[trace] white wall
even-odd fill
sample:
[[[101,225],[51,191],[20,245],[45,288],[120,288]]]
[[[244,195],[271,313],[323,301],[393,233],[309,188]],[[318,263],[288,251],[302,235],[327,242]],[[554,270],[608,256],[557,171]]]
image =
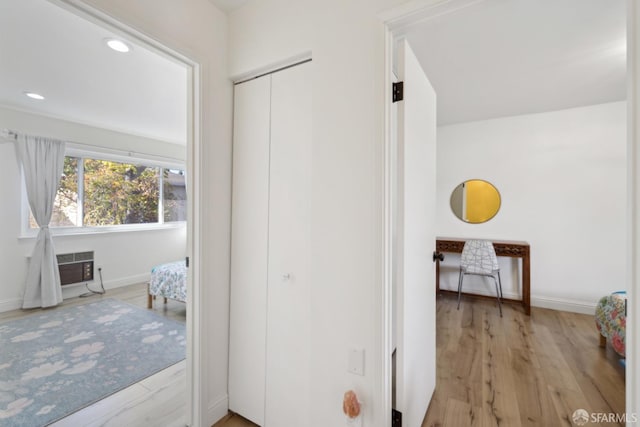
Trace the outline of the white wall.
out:
[[[207,0],[83,0],[168,47],[196,61],[200,66],[201,85],[199,91],[201,97],[200,128],[202,143],[202,156],[195,161],[200,162],[203,170],[201,194],[200,198],[202,221],[199,238],[202,244],[201,277],[201,299],[205,309],[200,342],[204,367],[200,373],[202,380],[202,389],[198,391],[205,405],[201,425],[208,426],[226,414],[228,406],[227,389],[229,277],[231,145],[232,107],[232,85],[228,79],[227,58],[227,17]]]
[[[95,282],[90,284],[92,288],[99,289],[98,267],[102,268],[104,283],[106,289],[148,281],[152,265],[184,258],[186,250],[186,226],[176,228],[130,232],[68,236],[56,236],[53,230],[56,253],[64,253],[93,250],[95,258]],[[20,308],[27,270],[27,257],[31,255],[36,237],[21,238],[21,223],[22,183],[13,143],[2,143],[0,147],[0,167],[4,172],[0,185],[4,208],[0,216],[0,235],[4,237],[0,243],[0,270],[5,278],[0,289],[0,312]],[[89,145],[104,146],[170,157],[179,160],[185,157],[185,147],[77,124],[0,107],[0,129],[14,129],[21,132],[59,138]],[[68,298],[86,292],[85,286],[70,285],[63,287],[63,297]]]
[[[153,154],[184,162],[186,158],[186,146],[170,143],[153,139],[108,130],[71,122],[53,117],[30,113],[12,108],[0,106],[0,123],[1,129],[9,129],[32,135],[45,136],[97,147],[105,147],[126,152],[135,152],[145,154]]]
[[[230,31],[230,67],[232,76],[241,76],[308,52],[312,52],[313,122],[311,210],[311,320],[310,401],[312,405],[307,426],[345,426],[341,403],[345,390],[354,389],[363,402],[364,426],[387,426],[389,421],[383,412],[381,343],[383,338],[382,288],[383,206],[383,155],[384,91],[391,88],[384,88],[384,28],[376,14],[403,1],[397,0],[346,1],[342,0],[261,0],[251,2],[229,15]],[[348,350],[353,347],[365,349],[365,376],[347,373]]]
[[[438,204],[437,229],[440,237],[470,237],[527,241],[531,247],[531,305],[591,313],[600,297],[612,291],[625,289],[626,211],[627,192],[626,173],[626,102],[618,102],[539,114],[525,115],[440,127],[438,131]],[[502,197],[500,212],[485,224],[467,224],[454,217],[449,204],[450,192],[463,181],[474,178],[486,179],[496,186]],[[519,263],[511,259],[500,258],[505,297],[519,294],[520,283]],[[446,253],[441,269],[441,287],[457,290],[459,256]],[[465,287],[494,295],[495,291],[477,277],[465,278]]]

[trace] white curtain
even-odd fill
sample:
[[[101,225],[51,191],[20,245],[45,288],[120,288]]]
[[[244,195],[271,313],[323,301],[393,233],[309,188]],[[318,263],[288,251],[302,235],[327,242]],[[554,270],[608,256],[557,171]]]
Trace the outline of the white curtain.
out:
[[[65,147],[64,142],[48,138],[19,135],[16,141],[16,147],[19,159],[23,168],[29,204],[34,217],[40,229],[38,233],[35,246],[30,260],[23,302],[23,308],[47,307],[56,305],[62,302],[62,295],[56,257],[52,240],[49,229],[49,224],[52,214],[56,193],[63,170]]]

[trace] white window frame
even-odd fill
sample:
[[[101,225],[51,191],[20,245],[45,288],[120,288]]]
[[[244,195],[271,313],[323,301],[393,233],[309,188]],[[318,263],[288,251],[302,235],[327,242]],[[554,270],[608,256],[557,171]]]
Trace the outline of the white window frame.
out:
[[[158,156],[122,151],[98,147],[88,149],[84,146],[67,143],[64,157],[86,158],[132,164],[138,164],[149,167],[155,167],[163,169],[186,170],[184,161],[176,159],[171,159]],[[158,209],[158,223],[125,224],[106,226],[88,226],[50,227],[51,236],[67,236],[110,233],[173,229],[186,227],[186,221],[180,221],[164,222],[164,208],[163,181],[162,172],[160,175]],[[30,228],[29,221],[30,208],[23,176],[21,180],[21,239],[31,239],[37,236],[39,228]],[[83,187],[79,185],[78,192],[79,205],[83,205]],[[78,180],[83,179],[83,167],[78,172]],[[79,206],[82,218],[84,214],[83,206]]]

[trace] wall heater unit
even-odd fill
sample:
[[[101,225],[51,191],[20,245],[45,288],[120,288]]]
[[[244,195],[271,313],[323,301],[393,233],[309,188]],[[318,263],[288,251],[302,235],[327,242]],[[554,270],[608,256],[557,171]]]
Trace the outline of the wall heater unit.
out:
[[[71,253],[57,255],[57,259],[61,282],[61,285],[68,285],[80,283],[94,280],[94,251],[87,251],[85,252]]]

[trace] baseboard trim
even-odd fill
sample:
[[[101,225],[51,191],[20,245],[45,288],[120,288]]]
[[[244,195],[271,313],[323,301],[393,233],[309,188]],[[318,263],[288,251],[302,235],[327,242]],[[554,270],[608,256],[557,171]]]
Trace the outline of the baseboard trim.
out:
[[[596,303],[587,302],[583,301],[551,297],[532,296],[530,302],[532,307],[551,309],[555,310],[585,314],[595,314]],[[490,293],[484,290],[473,289],[473,292],[486,297],[495,297],[495,293]],[[506,299],[519,300],[521,299],[520,295],[513,293],[505,292],[503,295]],[[455,290],[449,290],[452,292]]]
[[[147,282],[150,280],[150,272],[141,274],[130,276],[104,282],[105,289],[108,290],[140,283]],[[84,283],[77,283],[79,284],[66,285],[62,288],[63,298],[64,299],[74,298],[88,291]],[[0,300],[0,313],[20,309],[23,301],[21,298],[14,298],[12,299]],[[97,278],[88,285],[92,288],[90,289],[98,290],[100,287],[99,275],[95,277]]]
[[[136,275],[109,281],[105,281],[104,284],[106,289],[118,288],[121,287],[139,283],[148,282],[151,276],[150,273],[145,273]],[[99,275],[98,279],[93,282],[99,285]]]
[[[127,286],[140,283],[147,282],[150,280],[150,272],[121,278],[113,280],[104,281],[104,286],[107,291],[111,289]],[[87,291],[86,287],[84,283],[77,284],[64,286],[62,290],[63,292],[63,299],[73,298],[79,296]],[[100,279],[98,274],[93,281],[89,283],[89,287],[94,290],[100,290]]]
[[[580,301],[556,298],[532,297],[531,300],[531,306],[562,311],[594,315],[597,304]]]
[[[496,294],[495,291],[491,292],[484,289],[477,289],[469,287],[463,289],[463,299],[465,294],[466,293],[470,293],[469,294],[492,298],[496,298]],[[519,294],[508,292],[503,292],[503,297],[508,300],[521,300],[521,296]],[[441,291],[454,293],[457,294],[457,290],[453,289],[441,288]]]
[[[223,418],[228,414],[228,395],[224,394],[207,407],[207,421],[205,425],[212,425],[214,424]]]
[[[13,311],[11,310],[21,309],[23,300],[19,298],[12,298],[14,299],[9,299],[0,301],[0,312]]]

